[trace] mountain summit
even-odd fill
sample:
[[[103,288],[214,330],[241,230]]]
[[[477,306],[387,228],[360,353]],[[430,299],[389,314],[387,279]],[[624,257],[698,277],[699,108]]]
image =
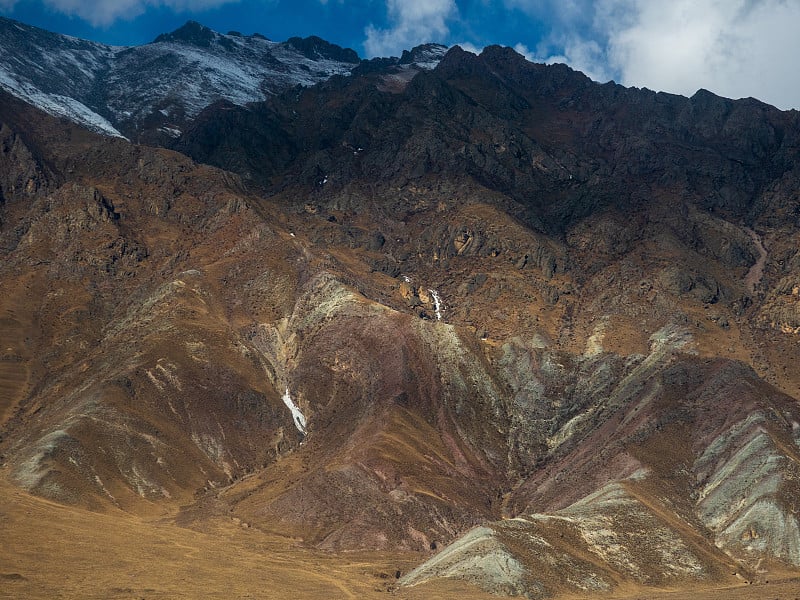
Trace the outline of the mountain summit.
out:
[[[293,37],[282,43],[273,42],[258,34],[244,36],[236,32],[220,34],[195,21],[190,21],[173,32],[159,35],[152,43],[133,47],[113,47],[44,31],[0,16],[0,88],[55,116],[61,116],[99,133],[160,145],[180,136],[202,109],[218,101],[225,101],[241,106],[260,101],[298,85],[310,86],[336,75],[348,75],[363,62],[354,50],[342,48],[315,36],[305,38]],[[429,44],[405,53],[399,62],[409,67],[433,69],[444,54],[446,47]],[[396,64],[398,59],[388,59],[388,64]]]
[[[230,42],[226,43],[221,41],[228,39],[224,36],[218,34],[209,28],[195,21],[190,20],[181,27],[170,33],[158,35],[152,43],[167,43],[169,42],[182,43],[204,48],[210,48],[213,42],[217,42],[224,46],[230,46]]]
[[[347,74],[361,62],[356,53],[315,38],[295,38],[283,43],[272,42],[259,35],[220,34],[192,20],[172,33],[160,35],[152,43],[134,47],[112,47],[43,31],[5,18],[0,18],[0,87],[52,114],[65,117],[100,133],[154,141],[176,136],[204,108],[215,101],[224,100],[241,105],[260,100],[297,85],[311,85],[337,74]]]

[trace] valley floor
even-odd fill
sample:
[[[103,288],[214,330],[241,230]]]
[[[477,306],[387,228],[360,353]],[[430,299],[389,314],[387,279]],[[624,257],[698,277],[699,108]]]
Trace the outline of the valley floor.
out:
[[[52,503],[24,492],[7,481],[7,469],[0,470],[0,598],[171,598],[388,598],[387,591],[394,583],[397,570],[407,571],[422,558],[415,554],[348,553],[340,555],[305,550],[295,541],[248,528],[232,520],[218,518],[205,523],[202,532],[177,526],[169,516],[143,519],[120,512],[99,514]],[[392,596],[408,599],[438,597],[420,589]],[[490,597],[483,594],[465,596],[463,586],[459,597]]]
[[[0,470],[0,598],[171,598],[399,598],[404,599],[497,598],[453,582],[409,589],[393,590],[396,571],[406,572],[423,558],[413,553],[323,553],[302,548],[298,542],[250,528],[234,520],[214,518],[203,524],[202,531],[177,526],[169,515],[144,519],[120,512],[100,514],[55,504],[24,492],[7,481],[7,469]],[[724,589],[663,592],[627,590],[613,597],[622,599],[673,600],[687,598],[706,600],[774,598],[791,599],[800,597],[800,579],[787,579],[763,584]]]

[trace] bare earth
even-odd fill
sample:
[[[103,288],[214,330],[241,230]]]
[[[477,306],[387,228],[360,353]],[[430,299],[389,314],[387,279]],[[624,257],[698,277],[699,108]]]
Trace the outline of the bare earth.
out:
[[[406,572],[423,557],[413,553],[324,553],[301,548],[295,541],[242,526],[231,520],[215,519],[204,524],[202,532],[177,526],[169,516],[157,520],[142,519],[120,512],[100,514],[57,504],[32,496],[6,482],[6,469],[0,470],[0,498],[0,598],[382,598],[425,599],[466,598],[497,598],[460,583],[446,583],[394,590],[395,572]],[[689,598],[705,600],[778,598],[789,599],[800,597],[800,579],[795,578],[736,588],[655,592],[630,589],[613,596],[597,595],[593,597],[647,600]]]

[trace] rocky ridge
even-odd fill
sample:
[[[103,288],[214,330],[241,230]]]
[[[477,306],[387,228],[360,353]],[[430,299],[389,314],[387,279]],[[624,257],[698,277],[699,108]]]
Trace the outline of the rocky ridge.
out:
[[[366,68],[377,63],[398,72],[400,78],[409,78],[422,69],[433,69],[447,50],[442,45],[427,44],[406,52],[403,56],[362,61],[354,50],[342,48],[315,36],[304,38],[294,37],[284,42],[274,42],[259,34],[246,36],[236,32],[221,34],[192,20],[172,33],[159,35],[152,43],[130,47],[110,46],[45,31],[10,19],[0,18],[0,87],[52,115],[63,117],[101,134],[127,137],[134,141],[158,145],[167,145],[180,137],[201,110],[215,103],[243,106],[299,86],[308,87],[337,75],[347,76],[356,68]]]
[[[347,74],[361,62],[356,53],[316,38],[293,38],[283,43],[273,42],[260,35],[244,36],[235,32],[220,34],[192,20],[172,33],[160,35],[150,44],[132,47],[114,47],[44,31],[9,19],[0,18],[1,57],[0,62],[0,87],[55,116],[62,116],[103,134],[153,142],[180,136],[182,129],[206,106],[221,99],[241,106],[298,85],[312,85],[335,74]]]

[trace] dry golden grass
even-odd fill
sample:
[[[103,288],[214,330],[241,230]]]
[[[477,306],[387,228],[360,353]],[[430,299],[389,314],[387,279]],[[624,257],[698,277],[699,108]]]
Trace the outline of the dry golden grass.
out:
[[[8,483],[5,470],[0,473],[0,538],[0,598],[149,598],[191,599],[200,598],[386,598],[444,600],[449,598],[480,599],[496,598],[464,584],[446,581],[417,588],[392,590],[396,570],[407,571],[422,558],[413,553],[324,553],[303,548],[294,541],[243,526],[232,520],[216,517],[202,524],[202,531],[179,527],[169,518],[157,520],[143,519],[121,512],[95,513],[60,505],[32,496]],[[673,600],[688,598],[704,600],[781,598],[790,599],[800,597],[800,580],[787,578],[763,584],[713,590],[619,590],[614,599]]]
[[[0,598],[188,598],[385,598],[398,570],[405,572],[421,559],[415,554],[346,553],[337,555],[304,549],[292,540],[245,527],[229,519],[215,518],[203,524],[201,531],[179,527],[169,518],[158,520],[141,519],[121,512],[100,514],[63,506],[32,496],[7,482],[5,469],[0,476],[0,539]],[[471,592],[460,585],[444,585],[440,590],[413,590],[393,595],[400,598],[430,598],[463,597],[486,598],[485,594]]]

